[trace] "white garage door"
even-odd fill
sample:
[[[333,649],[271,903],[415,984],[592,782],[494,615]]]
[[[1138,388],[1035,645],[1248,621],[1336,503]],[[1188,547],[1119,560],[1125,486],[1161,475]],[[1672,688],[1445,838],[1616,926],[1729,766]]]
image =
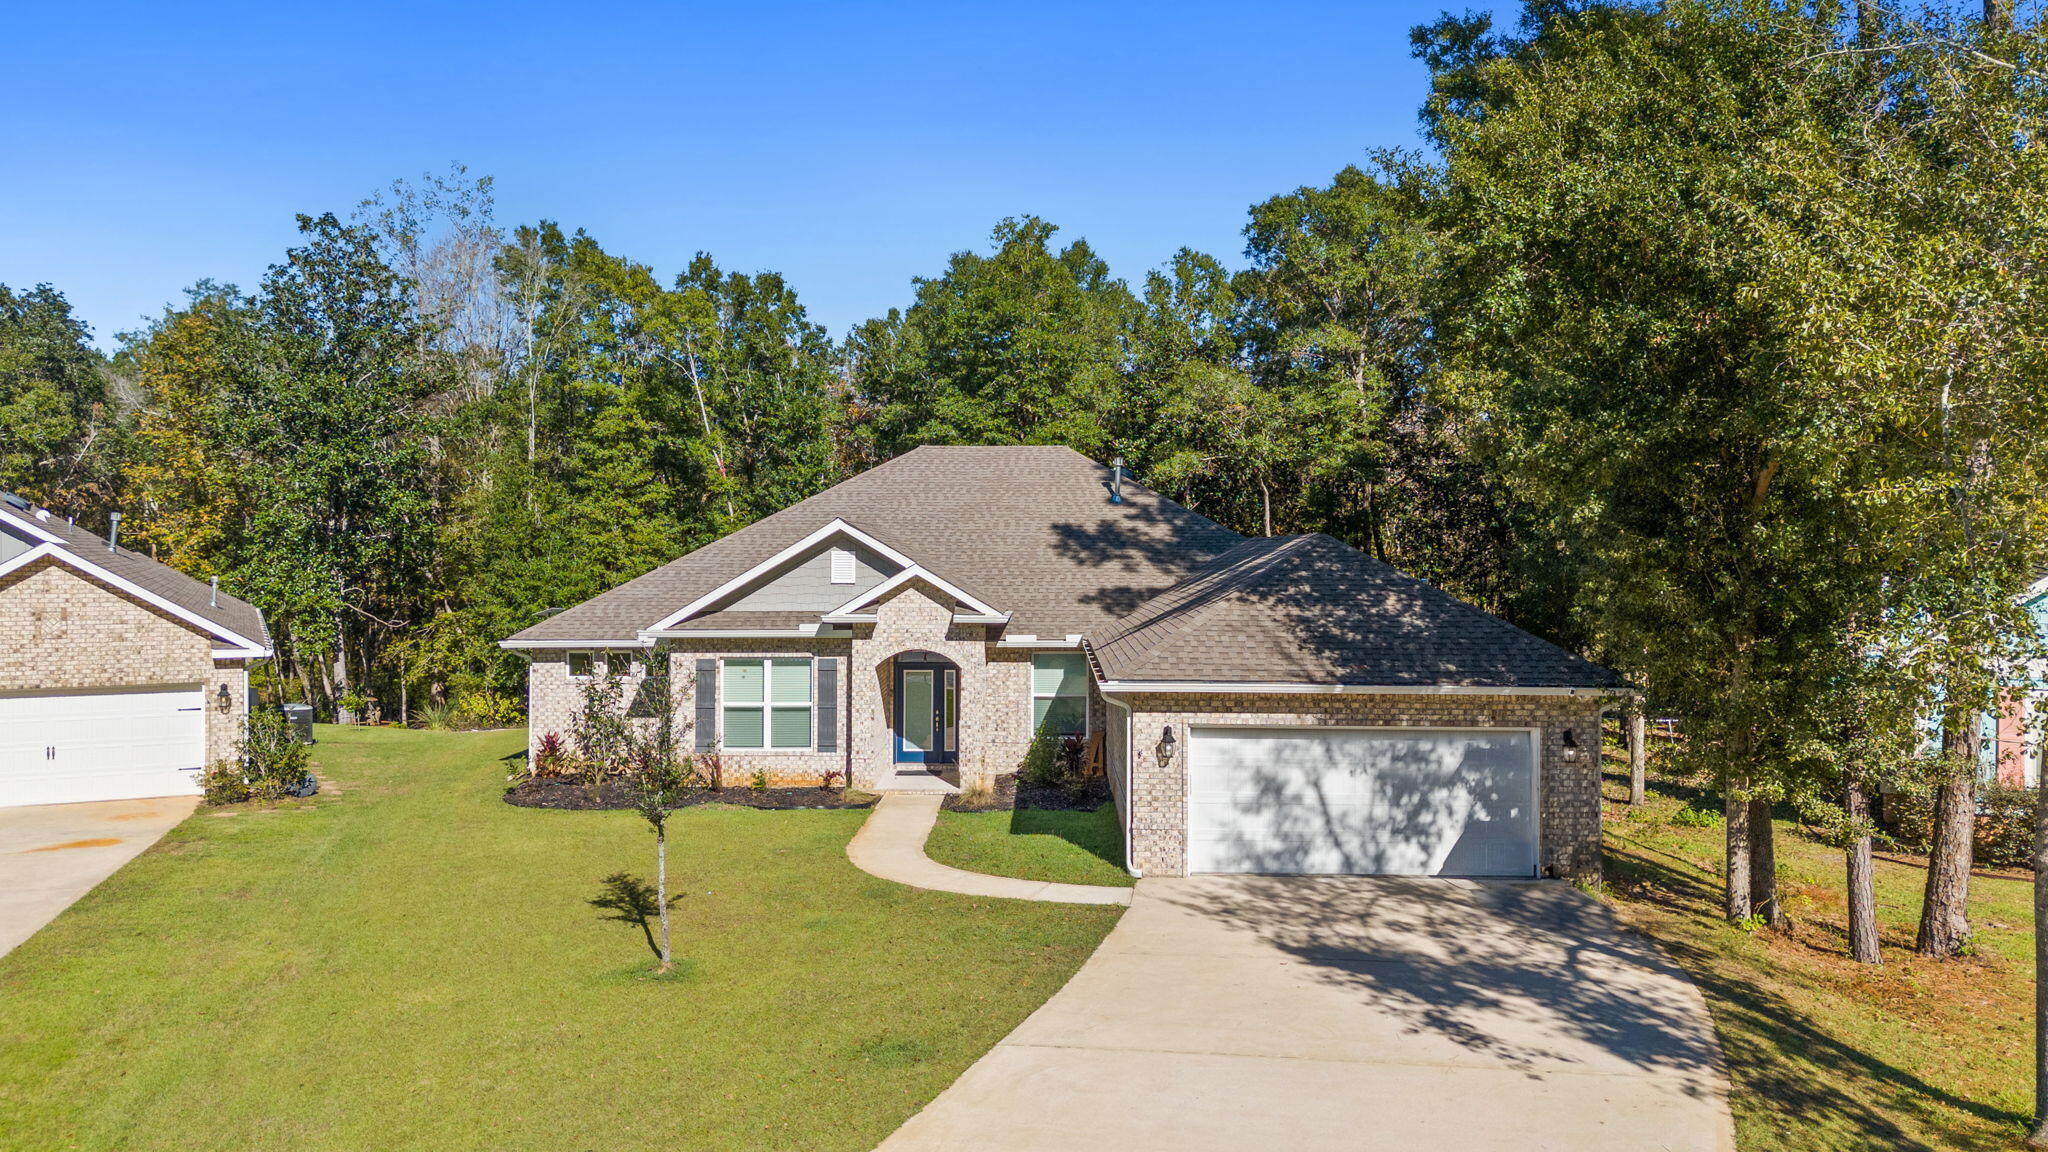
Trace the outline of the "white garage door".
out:
[[[87,694],[0,695],[0,807],[135,798],[198,793],[197,775],[205,756],[204,694],[196,686]]]
[[[1539,838],[1532,735],[1516,730],[1353,730],[1196,727],[1191,734],[1189,871],[1303,874],[1360,874],[1530,877],[1536,874]]]

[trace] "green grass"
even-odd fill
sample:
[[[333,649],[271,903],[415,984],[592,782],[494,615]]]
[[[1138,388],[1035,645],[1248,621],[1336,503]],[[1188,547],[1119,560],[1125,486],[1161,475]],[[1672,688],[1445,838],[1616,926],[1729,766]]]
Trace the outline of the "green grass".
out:
[[[934,861],[970,871],[1042,881],[1129,887],[1135,882],[1123,866],[1121,825],[1114,804],[1106,804],[1094,812],[1049,811],[1025,809],[1012,812],[957,813],[943,811],[926,846],[927,855]]]
[[[1977,938],[1971,956],[1944,964],[1910,955],[1925,872],[1907,857],[1876,865],[1877,894],[1885,964],[1860,966],[1847,959],[1842,855],[1783,819],[1776,825],[1781,895],[1791,921],[1788,928],[1747,933],[1718,917],[1723,829],[1672,824],[1692,792],[1680,786],[1655,787],[1641,813],[1628,815],[1621,781],[1609,780],[1606,878],[1623,921],[1657,939],[1704,989],[1729,1061],[1739,1147],[1746,1152],[2016,1148],[2031,1109],[2032,971],[2031,880],[1980,875],[1971,882],[1971,915]]]
[[[197,814],[0,963],[0,1148],[155,1149],[870,1149],[1059,987],[1114,924],[1116,909],[978,899],[909,889],[855,871],[842,851],[865,812],[689,808],[671,822],[677,974],[654,981],[642,934],[586,906],[601,876],[624,869],[652,876],[652,836],[634,814],[522,810],[501,803],[504,764],[523,736],[324,728],[315,755],[333,790],[274,810]]]

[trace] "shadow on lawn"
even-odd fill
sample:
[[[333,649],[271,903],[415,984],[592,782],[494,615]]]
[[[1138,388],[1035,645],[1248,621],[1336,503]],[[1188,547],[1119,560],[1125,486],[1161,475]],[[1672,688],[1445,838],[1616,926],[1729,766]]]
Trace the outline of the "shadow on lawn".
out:
[[[1118,868],[1123,869],[1123,850],[1120,825],[1114,814],[1114,804],[1107,804],[1094,811],[1052,810],[1024,808],[1012,809],[1008,832],[1013,835],[1044,835],[1059,838]]]
[[[1682,936],[1665,936],[1658,941],[1707,995],[1716,1013],[1720,1038],[1730,1067],[1738,1069],[1737,1092],[1770,1100],[1774,1114],[1820,1127],[1848,1123],[1885,1148],[1931,1152],[1936,1147],[1911,1138],[1887,1114],[1925,1113],[1928,1101],[1938,1102],[1996,1125],[2016,1128],[2029,1118],[2021,1114],[1954,1095],[1901,1068],[1893,1066],[1820,1027],[1779,994],[1731,972],[1697,942]],[[1610,844],[1604,856],[1609,879],[1639,885],[1630,898],[1696,921],[1703,930],[1718,930],[1719,881],[1688,862],[1638,845],[1619,849]],[[1863,1095],[1852,1094],[1841,1085],[1862,1085]]]
[[[660,917],[661,905],[653,886],[629,873],[619,872],[606,877],[601,882],[600,895],[586,902],[604,913],[604,918],[639,927],[652,955],[659,961],[660,949],[653,935],[653,925]],[[669,907],[673,907],[682,899],[680,894],[669,897]]]

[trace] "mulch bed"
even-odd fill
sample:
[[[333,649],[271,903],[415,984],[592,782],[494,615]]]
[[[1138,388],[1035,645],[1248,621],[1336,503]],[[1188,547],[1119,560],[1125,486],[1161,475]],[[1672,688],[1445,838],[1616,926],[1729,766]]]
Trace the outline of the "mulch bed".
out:
[[[1112,798],[1106,777],[1091,780],[1087,788],[1078,795],[1056,788],[1037,787],[1021,783],[1016,773],[997,776],[991,799],[986,803],[971,805],[963,802],[960,795],[949,795],[942,804],[943,810],[963,812],[1009,811],[1019,809],[1079,811],[1095,811]]]
[[[757,792],[748,787],[730,787],[719,790],[699,789],[690,791],[674,806],[680,808],[706,804],[723,804],[773,810],[816,809],[859,809],[871,807],[879,799],[870,793],[847,794],[832,788],[772,788]],[[552,781],[529,780],[506,790],[503,800],[516,806],[571,810],[618,810],[634,808],[631,790],[615,782],[598,785]]]

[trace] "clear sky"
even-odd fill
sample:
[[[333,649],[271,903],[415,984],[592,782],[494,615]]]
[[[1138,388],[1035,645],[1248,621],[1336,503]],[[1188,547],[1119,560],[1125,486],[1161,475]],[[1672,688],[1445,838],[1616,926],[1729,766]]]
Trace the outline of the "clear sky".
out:
[[[408,3],[101,4],[77,1],[17,7],[0,42],[9,111],[0,130],[0,284],[54,283],[106,345],[204,276],[251,287],[294,239],[294,212],[348,211],[392,180],[460,164],[496,178],[501,224],[552,218],[669,277],[700,249],[731,270],[780,270],[832,334],[910,299],[912,276],[938,271],[949,252],[980,246],[999,217],[1035,213],[1090,241],[1120,276],[1134,280],[1185,244],[1241,262],[1243,212],[1253,201],[1315,181],[1380,146],[1415,147],[1426,73],[1408,54],[1407,30],[1447,6],[1441,2],[1088,4]]]

